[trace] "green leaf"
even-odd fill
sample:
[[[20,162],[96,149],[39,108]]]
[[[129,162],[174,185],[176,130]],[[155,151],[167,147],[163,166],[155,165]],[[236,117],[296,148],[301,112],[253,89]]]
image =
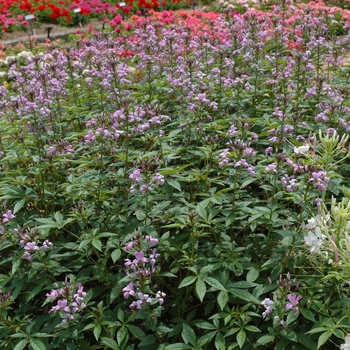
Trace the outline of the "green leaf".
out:
[[[315,323],[316,323],[316,320],[313,314],[310,310],[306,309],[301,309],[301,314],[307,319]]]
[[[259,275],[259,271],[257,269],[253,268],[249,270],[247,274],[246,280],[249,282],[253,282],[257,279]]]
[[[17,282],[13,284],[16,286],[13,292],[12,291],[11,299],[14,300],[15,300],[22,290],[24,283],[24,281],[22,280],[18,280],[20,281],[15,281]]]
[[[127,333],[127,329],[124,325],[118,330],[117,335],[117,341],[118,345],[121,345],[122,342],[125,338]]]
[[[175,344],[167,345],[165,349],[168,350],[182,350],[193,349],[193,347],[185,344],[183,343],[173,343]]]
[[[274,341],[275,337],[272,335],[264,335],[257,340],[257,344],[261,345],[265,345],[269,343],[272,343]]]
[[[217,297],[217,301],[222,311],[226,305],[227,304],[229,300],[229,296],[227,292],[225,291],[220,291]]]
[[[251,325],[248,325],[243,328],[246,330],[252,332],[261,332],[261,330],[255,326]]]
[[[317,345],[312,341],[310,337],[309,337],[304,334],[297,334],[297,337],[300,344],[304,345],[307,349],[311,350],[315,350],[317,349]]]
[[[145,336],[145,334],[141,328],[137,326],[128,324],[126,326],[129,330],[132,335],[138,339],[142,340]]]
[[[102,245],[100,240],[96,238],[93,238],[92,241],[92,245],[98,250],[102,252]]]
[[[201,202],[198,203],[196,207],[196,211],[199,216],[205,221],[208,221],[208,214],[206,210],[206,205],[207,207],[208,203],[205,199],[205,201]]]
[[[59,224],[56,221],[50,218],[36,218],[34,219],[40,223],[45,224],[38,227],[51,228],[58,228],[57,224]]]
[[[226,348],[225,340],[222,334],[222,333],[218,332],[215,338],[215,346],[217,350],[226,350],[227,346]]]
[[[12,275],[13,276],[20,266],[21,265],[22,259],[18,259],[14,261],[12,265],[12,271],[11,269]]]
[[[257,304],[260,304],[260,301],[251,294],[245,290],[230,287],[229,289],[228,287],[229,292],[239,299]]]
[[[176,189],[181,192],[182,188],[181,190],[181,186],[179,182],[175,180],[169,179],[165,182],[168,184],[172,187]]]
[[[141,343],[139,344],[139,348],[142,349],[144,347],[152,345],[154,349],[156,347],[154,346],[157,342],[157,340],[153,334],[150,334],[148,335],[142,339]]]
[[[195,289],[199,299],[200,299],[201,302],[203,302],[204,297],[206,293],[206,287],[205,283],[201,277],[198,277],[198,278],[195,285]]]
[[[42,341],[38,339],[34,338],[30,338],[30,340],[29,338],[30,344],[33,349],[34,350],[46,350],[46,347]]]
[[[116,341],[113,339],[105,337],[102,337],[101,339],[101,343],[111,349],[116,350],[120,350]]]
[[[64,225],[64,220],[62,219],[64,219],[63,215],[59,212],[56,212],[54,215],[54,217],[59,226],[59,228],[62,228]]]
[[[24,205],[26,201],[25,199],[21,199],[20,201],[16,202],[16,203],[13,210],[13,214],[15,214],[20,210],[21,210]]]
[[[299,311],[295,313],[291,311],[291,312],[288,313],[286,321],[286,325],[289,326],[298,318],[300,313],[299,312]]]
[[[93,332],[94,336],[96,340],[97,342],[99,338],[101,333],[101,326],[102,325],[98,324],[94,327]]]
[[[28,339],[22,339],[22,340],[18,342],[13,350],[23,350],[26,346],[28,342]]]
[[[213,330],[217,328],[211,323],[207,321],[201,320],[195,320],[197,321],[193,321],[193,324],[197,327],[203,329],[209,330]]]
[[[241,185],[240,189],[243,189],[244,188],[255,181],[256,180],[251,178],[247,180]]]
[[[237,334],[236,339],[238,344],[240,348],[242,348],[246,340],[246,333],[242,328]]]
[[[293,243],[293,237],[289,236],[285,237],[284,237],[281,242],[283,246],[288,247]]]
[[[27,295],[26,300],[28,302],[34,297],[43,289],[43,285],[41,284],[38,285]]]
[[[205,282],[206,282],[211,286],[217,289],[222,291],[226,291],[225,287],[217,280],[214,278],[208,276],[204,278]]]
[[[120,307],[117,312],[117,316],[118,320],[122,322],[123,324],[124,322],[124,313],[122,309]]]
[[[192,276],[194,275],[186,277],[185,277],[180,284],[178,288],[182,288],[189,285],[193,284],[197,278],[197,276]]]
[[[8,337],[15,338],[27,338],[27,334],[19,332],[19,333],[12,334]]]
[[[181,334],[181,335],[183,339],[186,344],[190,343],[191,345],[196,346],[197,340],[196,342],[196,337],[195,333],[192,328],[185,323],[183,325],[183,330]]]
[[[318,339],[317,349],[319,349],[322,345],[326,343],[328,339],[332,336],[332,332],[328,331],[326,332],[321,334],[319,338]]]
[[[208,333],[207,333],[199,338],[197,342],[197,346],[202,347],[210,342],[214,337],[217,333],[217,331],[212,331]]]
[[[120,257],[121,255],[121,251],[120,249],[116,249],[112,252],[111,257],[114,264]]]
[[[316,327],[318,328],[314,328],[307,332],[305,333],[308,334],[312,334],[322,332],[324,332],[328,329],[324,327]]]
[[[255,287],[258,285],[255,283],[254,283],[247,281],[239,281],[237,282],[230,282],[227,286],[226,288],[228,288],[228,286],[237,288],[241,288],[245,289]]]

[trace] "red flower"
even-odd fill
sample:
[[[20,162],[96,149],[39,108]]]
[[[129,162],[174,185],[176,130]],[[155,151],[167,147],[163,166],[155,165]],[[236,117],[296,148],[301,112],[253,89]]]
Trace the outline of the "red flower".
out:
[[[50,15],[50,19],[54,19],[53,20],[58,18],[59,16],[56,12],[52,12]]]
[[[28,1],[24,1],[24,3],[20,5],[20,9],[26,11],[30,11],[32,10],[32,6]]]
[[[89,15],[90,13],[90,11],[86,8],[81,8],[81,12],[79,12],[83,15]]]

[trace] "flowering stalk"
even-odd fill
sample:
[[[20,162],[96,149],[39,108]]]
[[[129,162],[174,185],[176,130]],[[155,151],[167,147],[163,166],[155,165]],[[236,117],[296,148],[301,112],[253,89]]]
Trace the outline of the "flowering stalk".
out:
[[[125,299],[129,299],[130,296],[135,299],[129,306],[129,308],[135,311],[145,309],[149,310],[151,306],[158,302],[160,306],[163,304],[165,296],[165,292],[157,291],[154,296],[153,288],[151,285],[152,281],[152,275],[157,271],[156,263],[160,255],[157,253],[157,249],[151,247],[158,243],[158,239],[148,235],[144,236],[136,231],[130,242],[126,243],[125,248],[126,252],[134,252],[134,260],[128,259],[125,260],[126,274],[132,281],[122,289],[123,294]]]

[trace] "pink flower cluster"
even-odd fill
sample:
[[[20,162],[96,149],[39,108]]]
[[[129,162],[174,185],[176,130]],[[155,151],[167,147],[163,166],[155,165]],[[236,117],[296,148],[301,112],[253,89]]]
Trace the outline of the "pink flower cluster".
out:
[[[49,313],[60,313],[62,317],[62,323],[63,325],[70,322],[70,321],[74,320],[79,311],[86,307],[85,300],[86,294],[81,283],[76,284],[70,281],[66,278],[63,288],[58,288],[58,285],[56,284],[57,289],[52,289],[51,292],[46,294],[47,301],[52,302],[57,300],[57,304],[50,309]]]
[[[156,270],[156,262],[160,255],[157,252],[156,248],[152,248],[151,245],[159,243],[158,239],[149,235],[143,236],[135,232],[135,235],[132,240],[125,245],[125,251],[134,251],[134,259],[125,259],[126,274],[132,281],[122,289],[123,295],[125,299],[129,299],[130,296],[136,299],[128,306],[134,310],[141,310],[148,304],[152,304],[159,303],[160,306],[164,303],[165,293],[161,291],[157,291],[153,298],[151,295],[152,291],[150,287],[152,280],[152,275]]]
[[[35,230],[31,230],[27,229],[26,234],[21,231],[15,228],[14,233],[19,236],[20,240],[20,245],[23,246],[25,252],[22,256],[22,258],[31,262],[33,259],[33,254],[36,252],[42,250],[40,251],[46,252],[48,248],[52,248],[53,247],[53,243],[48,240],[46,240],[42,243],[41,247],[39,247],[39,243],[37,243],[38,238],[39,240],[39,235],[37,231]]]

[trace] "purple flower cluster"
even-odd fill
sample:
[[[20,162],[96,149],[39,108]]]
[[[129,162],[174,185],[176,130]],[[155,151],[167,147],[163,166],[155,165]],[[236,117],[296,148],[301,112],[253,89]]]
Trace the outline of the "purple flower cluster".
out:
[[[323,171],[317,171],[319,172],[314,171],[316,172],[312,172],[312,176],[309,180],[308,182],[310,182],[314,184],[314,187],[324,192],[325,191],[326,191],[327,184],[329,183],[330,179],[331,178],[327,177],[327,172]]]
[[[287,297],[289,301],[290,302],[286,304],[285,309],[288,310],[292,309],[294,313],[298,312],[299,309],[298,304],[302,297],[301,295],[296,295],[295,293],[293,294],[289,294]]]
[[[149,182],[145,181],[146,176],[142,176],[142,173],[143,174],[141,169],[135,169],[129,176],[129,177],[132,181],[137,183],[132,184],[130,188],[130,193],[134,196],[137,192],[142,193],[153,190],[152,189],[154,184],[157,184],[161,186],[165,184],[165,179],[163,175],[161,175],[157,170]]]
[[[75,319],[80,311],[86,307],[85,300],[86,294],[81,283],[76,284],[70,281],[66,278],[63,288],[58,288],[58,285],[56,284],[57,289],[52,289],[51,292],[46,294],[47,300],[46,302],[53,302],[57,300],[57,304],[50,309],[49,313],[60,313],[62,318],[62,323],[63,325]]]
[[[294,177],[294,176],[283,175],[281,180],[281,184],[284,189],[288,192],[293,192],[297,190],[298,188],[297,180]]]
[[[11,210],[7,210],[7,212],[3,214],[2,214],[1,218],[1,222],[4,223],[8,222],[15,218],[15,216],[12,212]]]
[[[132,309],[143,309],[148,304],[152,304],[159,303],[159,306],[163,304],[166,293],[159,291],[152,297],[151,295],[152,291],[150,287],[152,280],[152,276],[156,271],[156,263],[159,256],[156,249],[151,246],[159,243],[158,239],[149,235],[143,236],[135,232],[133,239],[125,245],[125,250],[128,252],[133,251],[134,255],[134,259],[125,259],[126,274],[132,281],[122,289],[123,294],[125,299],[129,299],[130,296],[136,299],[128,306]]]
[[[53,246],[53,242],[52,244],[49,240],[45,240],[39,247],[40,244],[36,242],[39,238],[39,234],[35,231],[37,230],[31,230],[27,229],[26,234],[21,231],[15,228],[14,233],[19,236],[20,240],[19,242],[21,246],[23,246],[24,251],[25,251],[23,255],[22,254],[22,259],[25,259],[31,262],[33,259],[33,254],[38,251],[41,251],[46,252],[48,248],[52,248]]]
[[[273,312],[273,309],[271,305],[275,304],[274,303],[270,298],[266,298],[260,303],[265,307],[265,311],[262,314],[263,318],[267,318],[265,317]]]

